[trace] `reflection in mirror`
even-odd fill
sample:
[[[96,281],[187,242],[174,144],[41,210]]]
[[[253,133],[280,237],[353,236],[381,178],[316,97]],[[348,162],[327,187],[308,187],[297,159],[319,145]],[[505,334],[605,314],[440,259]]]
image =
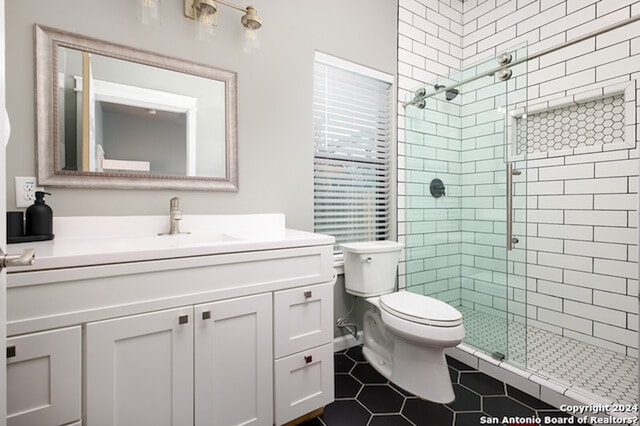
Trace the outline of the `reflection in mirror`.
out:
[[[39,183],[48,185],[95,187],[118,187],[223,190],[237,190],[235,74],[228,72],[48,28],[36,26],[37,59],[38,159]]]

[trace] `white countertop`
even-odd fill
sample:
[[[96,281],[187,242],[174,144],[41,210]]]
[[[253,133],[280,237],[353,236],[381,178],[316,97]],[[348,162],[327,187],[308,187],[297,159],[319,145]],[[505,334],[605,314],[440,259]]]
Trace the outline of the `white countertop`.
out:
[[[284,214],[264,214],[260,215],[183,215],[179,229],[190,234],[170,235],[157,235],[168,231],[169,221],[168,216],[72,217],[54,218],[54,239],[49,241],[12,244],[8,246],[9,253],[17,253],[26,248],[34,248],[36,252],[35,264],[28,267],[9,267],[7,273],[23,272],[153,260],[221,254],[333,244],[334,238],[330,236],[301,231],[286,229]]]

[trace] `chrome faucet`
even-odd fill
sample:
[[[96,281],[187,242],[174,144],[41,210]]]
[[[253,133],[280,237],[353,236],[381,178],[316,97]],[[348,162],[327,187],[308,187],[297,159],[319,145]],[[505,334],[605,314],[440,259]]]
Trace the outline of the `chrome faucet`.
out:
[[[168,233],[164,233],[159,235],[168,235],[185,234],[189,234],[189,232],[181,232],[179,228],[179,224],[182,217],[182,213],[179,207],[179,197],[174,197],[170,199],[170,229]]]

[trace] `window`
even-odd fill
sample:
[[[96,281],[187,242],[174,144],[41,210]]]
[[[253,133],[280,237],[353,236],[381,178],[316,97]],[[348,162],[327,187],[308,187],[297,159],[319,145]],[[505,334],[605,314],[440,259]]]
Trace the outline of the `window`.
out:
[[[316,232],[333,235],[337,239],[333,254],[340,254],[339,244],[345,242],[368,241],[388,239],[390,230],[390,181],[392,117],[392,77],[388,75],[320,53],[316,53],[314,84],[314,227]]]

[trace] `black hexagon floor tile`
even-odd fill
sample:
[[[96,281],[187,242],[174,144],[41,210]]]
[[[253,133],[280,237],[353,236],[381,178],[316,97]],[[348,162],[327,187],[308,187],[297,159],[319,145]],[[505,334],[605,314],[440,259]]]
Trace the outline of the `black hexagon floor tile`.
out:
[[[417,426],[448,426],[452,425],[453,419],[453,411],[444,405],[419,399],[411,399],[407,400],[403,409],[402,414]]]
[[[337,373],[348,373],[352,368],[357,363],[343,353],[335,353],[334,356],[334,371]]]
[[[555,408],[550,405],[539,400],[507,384],[507,395],[514,399],[519,401],[533,409],[538,410],[555,410]]]
[[[385,385],[365,385],[359,394],[357,398],[367,409],[373,413],[398,413],[400,412],[405,401],[405,397],[388,385],[384,384]]]
[[[352,376],[348,374],[334,374],[335,386],[335,399],[348,398],[354,398],[358,395],[363,385],[356,379]]]
[[[483,424],[481,419],[487,419],[487,414],[483,412],[466,412],[464,413],[456,413],[454,426],[477,426]]]
[[[448,368],[450,377],[452,383],[458,383],[459,381],[459,375],[460,375],[459,371],[456,370],[452,368]]]
[[[522,418],[535,417],[535,411],[519,402],[507,396],[485,396],[483,399],[483,407],[485,412],[492,416],[499,417],[507,416],[508,417],[518,417]]]
[[[371,420],[368,426],[412,426],[414,425],[401,415],[397,414],[385,414],[381,415],[374,415]]]
[[[360,345],[335,354],[335,391],[336,401],[325,407],[324,415],[306,422],[301,426],[476,426],[482,424],[481,419],[510,417],[566,417],[566,414],[535,398],[451,358],[447,358],[457,400],[448,404],[439,404],[419,399],[390,382],[364,360]]]
[[[417,398],[417,397],[408,391],[407,391],[395,384],[391,382],[388,382],[389,386],[393,388],[397,391],[404,396],[408,398]]]
[[[366,362],[366,361],[362,353],[362,346],[360,345],[358,346],[352,347],[345,351],[345,355],[346,355],[353,360],[357,362]]]
[[[483,373],[476,371],[467,371],[461,372],[460,376],[459,383],[465,386],[481,395],[505,395],[505,388],[504,383]]]
[[[353,367],[350,374],[356,378],[364,384],[384,384],[389,381],[370,365],[367,363],[359,363]]]
[[[482,409],[481,398],[478,394],[458,384],[453,384],[454,391],[455,395],[455,400],[446,405],[454,411],[458,412],[471,411],[479,411]]]
[[[371,415],[360,403],[355,400],[338,400],[326,407],[322,416],[322,420],[326,425],[335,426],[346,426],[367,425]]]

